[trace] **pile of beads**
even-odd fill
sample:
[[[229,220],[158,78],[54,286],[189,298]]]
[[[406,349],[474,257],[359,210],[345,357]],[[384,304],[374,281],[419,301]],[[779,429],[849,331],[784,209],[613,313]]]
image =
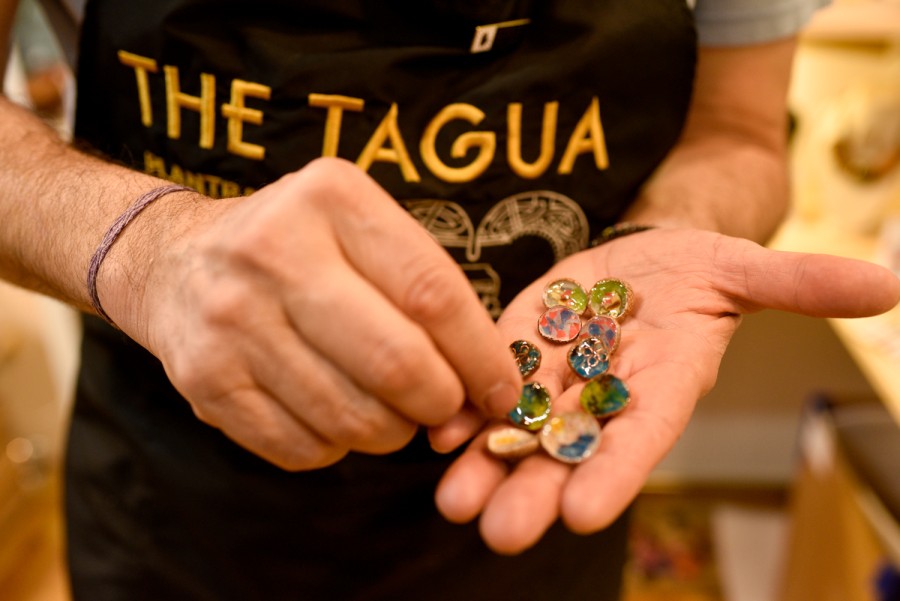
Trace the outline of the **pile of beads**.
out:
[[[619,321],[629,313],[633,304],[633,294],[629,285],[617,279],[601,279],[588,291],[572,279],[565,278],[550,282],[543,291],[543,303],[546,309],[538,321],[538,330],[542,337],[554,343],[573,343],[568,353],[568,364],[575,374],[588,381],[579,397],[583,411],[551,416],[551,396],[544,386],[536,382],[525,383],[518,405],[508,414],[513,426],[494,430],[489,434],[488,449],[497,456],[507,459],[518,459],[535,451],[540,445],[552,457],[568,463],[576,463],[590,457],[600,442],[600,422],[624,410],[630,401],[630,393],[622,380],[608,373],[611,356],[619,345],[620,335]],[[530,376],[541,366],[541,351],[535,344],[525,340],[516,340],[510,347],[523,378]]]

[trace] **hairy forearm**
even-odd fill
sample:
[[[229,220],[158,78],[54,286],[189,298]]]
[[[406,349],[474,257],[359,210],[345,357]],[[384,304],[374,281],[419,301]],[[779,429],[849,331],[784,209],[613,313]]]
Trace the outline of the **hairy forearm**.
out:
[[[85,280],[91,256],[108,226],[139,194],[163,182],[146,175],[115,165],[75,150],[57,136],[55,132],[25,110],[0,97],[0,124],[5,137],[0,153],[0,277],[18,285],[56,297],[82,309],[90,307]]]
[[[705,48],[700,51],[692,103],[683,135],[671,154],[644,189],[625,219],[652,224],[697,227],[760,241],[769,237],[785,214],[789,198],[786,153],[788,111],[786,103],[794,46],[793,38],[754,46],[730,48]]]
[[[694,145],[686,145],[675,151],[643,190],[637,201],[623,218],[627,221],[667,226],[696,227],[763,242],[771,236],[786,213],[789,199],[788,177],[784,154],[749,143],[713,138]]]

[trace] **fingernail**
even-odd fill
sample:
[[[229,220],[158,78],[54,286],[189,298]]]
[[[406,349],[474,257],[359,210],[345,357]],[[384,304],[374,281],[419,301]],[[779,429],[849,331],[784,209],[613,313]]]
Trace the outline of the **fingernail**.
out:
[[[521,386],[514,386],[508,382],[499,382],[492,387],[485,396],[483,406],[489,414],[498,417],[505,417],[517,404],[521,391]]]

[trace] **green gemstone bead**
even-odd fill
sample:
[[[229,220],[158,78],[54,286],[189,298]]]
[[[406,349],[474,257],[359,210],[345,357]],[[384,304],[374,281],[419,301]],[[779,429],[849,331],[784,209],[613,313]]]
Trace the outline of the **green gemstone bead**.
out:
[[[601,419],[610,417],[624,410],[630,402],[630,392],[622,380],[610,374],[605,374],[588,382],[582,391],[580,397],[580,404],[585,411],[597,418]]]
[[[517,405],[508,415],[513,424],[531,431],[538,431],[550,415],[551,401],[549,391],[541,384],[535,382],[524,385]]]
[[[632,293],[630,287],[622,281],[614,279],[606,279],[597,282],[591,289],[589,296],[590,307],[594,314],[599,316],[603,315],[615,318],[620,318],[626,315],[631,308],[632,300]]]

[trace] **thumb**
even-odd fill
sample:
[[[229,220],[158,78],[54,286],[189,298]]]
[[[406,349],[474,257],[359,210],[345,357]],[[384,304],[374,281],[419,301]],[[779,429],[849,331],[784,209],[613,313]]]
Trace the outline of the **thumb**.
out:
[[[745,310],[752,311],[766,308],[794,312],[813,317],[853,318],[876,315],[888,311],[900,302],[900,279],[888,269],[870,262],[835,256],[770,250],[745,240],[743,244],[733,245],[730,251],[720,247],[714,264],[719,276],[714,281],[722,282],[722,291]]]

